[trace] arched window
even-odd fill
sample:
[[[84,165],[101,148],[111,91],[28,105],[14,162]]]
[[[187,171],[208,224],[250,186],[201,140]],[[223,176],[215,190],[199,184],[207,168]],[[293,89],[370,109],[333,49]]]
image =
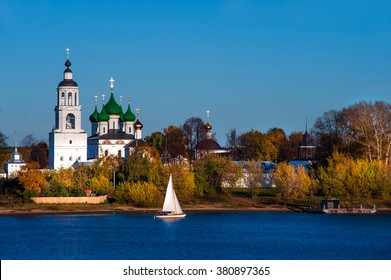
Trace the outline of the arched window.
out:
[[[66,117],[66,129],[75,129],[75,116],[72,114],[68,114]]]
[[[77,102],[77,92],[75,92],[75,100],[74,105],[77,106],[78,105]]]
[[[65,94],[63,91],[61,94],[61,105],[65,105]]]
[[[71,106],[72,104],[72,94],[70,91],[68,94],[68,105]]]

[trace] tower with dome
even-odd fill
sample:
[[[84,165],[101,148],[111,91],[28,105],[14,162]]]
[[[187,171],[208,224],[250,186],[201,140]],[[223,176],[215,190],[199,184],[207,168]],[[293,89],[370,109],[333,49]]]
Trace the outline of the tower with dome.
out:
[[[49,134],[49,159],[50,157],[49,167],[52,169],[66,168],[71,166],[77,161],[86,161],[87,157],[87,134],[81,127],[82,108],[79,102],[79,89],[78,85],[73,79],[73,74],[70,68],[71,64],[69,57],[69,49],[67,49],[67,55],[65,64],[66,68],[64,71],[63,80],[58,84],[57,91],[57,104],[54,109],[55,115],[55,122],[54,127]]]

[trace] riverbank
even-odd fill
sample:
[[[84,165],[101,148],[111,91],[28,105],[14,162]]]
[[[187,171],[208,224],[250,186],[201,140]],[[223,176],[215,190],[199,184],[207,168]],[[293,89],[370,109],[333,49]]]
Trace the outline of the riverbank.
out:
[[[9,215],[72,215],[95,214],[106,214],[127,213],[131,214],[148,213],[155,213],[161,209],[157,208],[152,208],[134,207],[126,205],[115,205],[109,204],[97,205],[75,204],[55,204],[47,205],[29,203],[27,204],[7,206],[0,207],[0,216]],[[261,206],[257,207],[252,206],[246,207],[234,207],[221,203],[215,204],[201,204],[184,206],[183,208],[185,212],[189,213],[194,212],[225,212],[256,211],[291,211],[290,209],[282,207]]]
[[[80,204],[64,205],[49,205],[26,204],[10,207],[0,207],[0,216],[22,216],[45,215],[101,215],[108,214],[132,214],[155,213],[161,209],[158,208],[150,208],[134,207],[126,205],[100,205],[91,207],[91,205]],[[252,206],[248,207],[229,207],[228,205],[220,204],[199,204],[195,205],[184,206],[183,208],[186,213],[209,212],[259,212],[263,211],[284,212],[303,212],[295,209],[277,206],[264,206],[256,207]],[[377,214],[391,214],[391,208],[378,208]]]

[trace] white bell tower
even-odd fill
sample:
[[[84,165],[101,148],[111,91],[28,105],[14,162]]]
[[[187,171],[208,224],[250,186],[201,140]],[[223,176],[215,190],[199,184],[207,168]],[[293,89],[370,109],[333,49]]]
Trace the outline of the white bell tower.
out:
[[[70,167],[77,161],[86,161],[87,157],[87,133],[81,128],[81,113],[82,109],[79,100],[79,90],[78,85],[73,79],[73,74],[70,68],[71,64],[69,57],[69,49],[66,49],[67,59],[65,63],[66,68],[64,72],[64,76],[63,81],[60,82],[57,89],[57,104],[54,109],[55,113],[55,124],[53,130],[49,134],[49,155],[50,161],[49,166],[51,169],[66,168]]]

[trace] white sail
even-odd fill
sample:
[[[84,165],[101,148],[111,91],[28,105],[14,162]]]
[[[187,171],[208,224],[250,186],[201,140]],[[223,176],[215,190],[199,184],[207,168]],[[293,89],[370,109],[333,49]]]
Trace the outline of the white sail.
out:
[[[172,179],[171,173],[170,176],[167,188],[164,202],[162,211],[167,212],[172,212],[176,214],[182,214],[183,212],[180,205],[174,190],[173,188]]]

